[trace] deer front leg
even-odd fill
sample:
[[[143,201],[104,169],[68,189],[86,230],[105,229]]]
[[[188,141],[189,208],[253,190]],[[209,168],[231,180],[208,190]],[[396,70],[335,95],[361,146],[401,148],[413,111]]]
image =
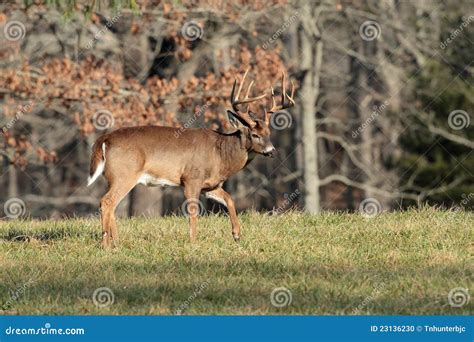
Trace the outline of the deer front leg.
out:
[[[238,242],[240,239],[240,226],[237,215],[234,202],[230,194],[221,188],[218,188],[214,190],[206,193],[206,196],[226,206],[229,212],[232,228],[232,234],[235,241]]]
[[[186,200],[184,206],[183,204],[183,209],[185,213],[189,218],[189,227],[190,241],[195,243],[197,235],[197,222],[198,218],[202,205],[199,201],[199,195],[201,191],[201,187],[195,183],[191,183],[189,184],[185,184],[184,193]]]

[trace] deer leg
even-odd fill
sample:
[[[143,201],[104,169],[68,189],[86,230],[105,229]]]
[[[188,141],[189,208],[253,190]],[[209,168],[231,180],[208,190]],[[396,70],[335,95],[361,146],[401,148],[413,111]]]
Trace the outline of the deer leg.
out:
[[[118,242],[118,232],[115,217],[115,210],[120,202],[135,185],[137,182],[126,181],[115,182],[111,185],[109,190],[102,199],[100,204],[101,212],[101,217],[103,232],[102,246],[107,249],[111,247],[112,243],[117,246]]]
[[[186,199],[185,206],[182,208],[186,211],[185,213],[189,218],[189,227],[190,241],[195,242],[197,235],[197,222],[198,218],[202,205],[199,201],[199,195],[201,191],[201,187],[194,183],[192,184],[185,184],[184,190],[184,194]]]
[[[232,227],[232,234],[235,241],[238,242],[240,239],[240,226],[237,215],[236,211],[235,204],[230,194],[221,188],[218,188],[214,190],[206,193],[206,196],[220,203],[225,205],[228,209]]]
[[[105,250],[106,249],[110,248],[111,244],[111,231],[109,221],[109,210],[110,212],[109,205],[110,201],[109,197],[112,195],[108,192],[101,200],[100,205],[101,223],[103,232],[102,233],[102,246]]]

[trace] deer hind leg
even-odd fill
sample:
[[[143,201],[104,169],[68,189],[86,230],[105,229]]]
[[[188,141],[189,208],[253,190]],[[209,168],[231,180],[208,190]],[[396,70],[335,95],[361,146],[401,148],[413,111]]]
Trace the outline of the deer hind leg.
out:
[[[206,197],[214,200],[226,206],[229,212],[230,219],[232,227],[232,234],[235,241],[238,242],[240,239],[240,226],[237,215],[236,211],[235,204],[230,194],[221,188],[218,188],[214,190],[206,193]]]
[[[201,191],[201,186],[195,183],[185,184],[184,189],[184,193],[186,200],[183,209],[185,213],[189,218],[189,227],[190,241],[195,242],[197,235],[197,225],[198,217],[202,207],[202,205],[199,200],[199,196]]]
[[[115,217],[115,210],[120,202],[136,184],[136,182],[128,180],[127,181],[119,180],[121,181],[112,183],[108,192],[103,197],[100,204],[101,212],[101,218],[103,233],[102,246],[105,248],[109,248],[113,245],[118,245],[118,232]]]

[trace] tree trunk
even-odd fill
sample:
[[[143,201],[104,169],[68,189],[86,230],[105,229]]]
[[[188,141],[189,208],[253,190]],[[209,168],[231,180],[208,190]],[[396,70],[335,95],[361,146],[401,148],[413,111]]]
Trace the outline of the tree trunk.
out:
[[[9,198],[18,197],[19,192],[18,189],[17,171],[14,165],[11,164],[7,166],[8,168],[8,194]]]
[[[313,32],[317,30],[316,25],[309,27],[304,27],[300,30],[301,52],[301,64],[304,75],[300,92],[302,108],[301,123],[302,127],[303,143],[304,179],[305,185],[305,210],[310,213],[319,213],[321,210],[320,185],[320,179],[318,171],[318,154],[317,143],[316,120],[316,104],[319,94],[319,84],[320,70],[322,61],[323,43],[319,37],[319,32]],[[308,23],[313,20],[311,6],[306,2],[301,9],[303,23]],[[317,41],[314,43],[315,37]]]

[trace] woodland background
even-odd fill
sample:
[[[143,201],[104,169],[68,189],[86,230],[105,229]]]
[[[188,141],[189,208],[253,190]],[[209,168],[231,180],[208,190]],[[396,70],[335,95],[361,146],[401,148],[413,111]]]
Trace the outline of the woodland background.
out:
[[[279,152],[276,159],[257,158],[244,170],[229,180],[225,187],[233,195],[239,210],[252,209],[280,213],[296,208],[315,213],[325,210],[357,210],[364,199],[371,199],[384,211],[428,204],[472,210],[474,203],[474,134],[472,115],[474,107],[473,77],[474,5],[473,1],[409,1],[393,0],[361,1],[326,0],[318,1],[211,1],[26,1],[3,1],[0,5],[0,112],[1,142],[0,204],[17,197],[25,203],[27,216],[39,217],[85,216],[97,211],[99,199],[106,190],[105,180],[101,179],[91,187],[86,187],[91,147],[95,139],[103,133],[122,126],[148,124],[229,129],[226,115],[233,79],[249,67],[256,82],[255,93],[267,90],[274,85],[278,94],[280,72],[284,69],[297,86],[296,106],[273,121],[272,140]],[[184,198],[180,190],[137,186],[119,206],[120,215],[160,215],[178,211]],[[208,203],[208,210],[221,210],[217,204]],[[262,103],[255,106],[254,111],[261,112]]]

